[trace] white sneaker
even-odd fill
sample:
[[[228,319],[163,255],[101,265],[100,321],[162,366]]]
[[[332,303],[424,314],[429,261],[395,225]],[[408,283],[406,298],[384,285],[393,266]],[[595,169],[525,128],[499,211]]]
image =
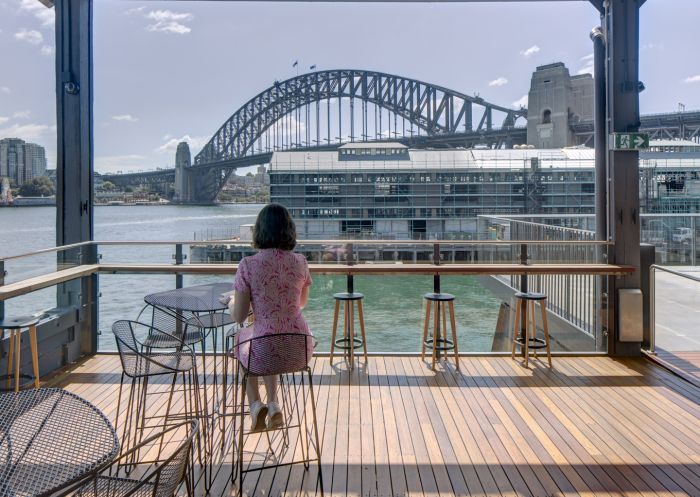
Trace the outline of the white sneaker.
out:
[[[283,427],[283,418],[282,411],[279,404],[276,402],[269,402],[267,406],[268,410],[268,420],[267,427],[270,429],[277,429]]]
[[[256,400],[250,404],[251,428],[251,432],[263,431],[267,428],[265,419],[267,415],[268,411],[268,407],[260,401]]]

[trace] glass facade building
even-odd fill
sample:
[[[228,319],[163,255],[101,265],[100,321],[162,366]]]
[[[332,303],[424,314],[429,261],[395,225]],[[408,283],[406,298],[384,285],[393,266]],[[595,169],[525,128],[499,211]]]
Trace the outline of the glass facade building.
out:
[[[307,239],[358,238],[409,239],[470,239],[477,234],[477,216],[535,214],[568,216],[593,213],[595,192],[594,151],[588,148],[483,150],[477,149],[433,150],[411,150],[399,143],[365,144],[351,143],[332,151],[278,152],[273,155],[270,168],[271,200],[287,206],[296,220],[299,237]],[[697,151],[678,153],[659,151],[641,154],[640,194],[645,212],[663,212],[682,207],[685,212],[697,212],[700,205],[700,147]]]

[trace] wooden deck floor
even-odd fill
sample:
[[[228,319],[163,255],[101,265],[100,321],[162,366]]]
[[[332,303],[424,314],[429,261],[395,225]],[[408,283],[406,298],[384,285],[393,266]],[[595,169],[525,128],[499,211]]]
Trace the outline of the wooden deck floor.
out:
[[[322,472],[326,496],[440,496],[463,495],[494,496],[700,496],[700,390],[645,359],[616,360],[602,357],[555,358],[552,372],[541,363],[528,370],[508,358],[463,357],[461,374],[450,366],[433,373],[416,357],[371,357],[367,365],[349,374],[344,364],[330,365],[326,357],[313,362],[322,442]],[[117,356],[100,355],[89,359],[49,381],[88,398],[114,420],[120,367]],[[305,472],[302,465],[248,474],[244,482],[247,496],[317,496],[315,467]],[[216,454],[216,478],[211,493],[214,497],[233,495],[228,483],[230,455]],[[255,434],[246,445],[247,456],[263,454],[264,438]],[[289,454],[298,450],[297,437],[292,435]],[[205,494],[200,484],[197,495]]]
[[[664,365],[690,381],[700,387],[700,351],[669,351],[661,349],[656,350],[657,357]]]

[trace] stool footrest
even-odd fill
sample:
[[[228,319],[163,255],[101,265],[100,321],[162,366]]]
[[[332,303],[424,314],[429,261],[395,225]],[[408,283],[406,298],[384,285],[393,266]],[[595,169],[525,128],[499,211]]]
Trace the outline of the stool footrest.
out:
[[[15,378],[14,374],[7,375],[3,373],[0,377],[0,383],[4,383],[0,386],[0,393],[7,392],[14,392],[14,384]],[[33,385],[35,378],[34,376],[26,373],[20,373],[19,378],[23,380],[27,380],[20,384],[19,389],[21,390],[26,389],[29,385]],[[7,380],[12,380],[13,384],[9,389],[5,388],[4,384]]]
[[[353,341],[354,345],[352,347],[350,344],[350,337],[344,337],[335,340],[335,347],[344,350],[348,350],[352,348],[357,349],[363,346],[363,341],[358,337],[354,337]]]
[[[539,349],[546,348],[546,343],[544,339],[538,338],[530,338],[527,347],[530,349]],[[525,339],[521,337],[516,337],[515,341],[522,346],[525,344]]]
[[[452,340],[446,338],[441,337],[437,341],[436,349],[441,351],[454,350],[454,344]],[[429,338],[424,341],[426,348],[433,349],[434,338]]]

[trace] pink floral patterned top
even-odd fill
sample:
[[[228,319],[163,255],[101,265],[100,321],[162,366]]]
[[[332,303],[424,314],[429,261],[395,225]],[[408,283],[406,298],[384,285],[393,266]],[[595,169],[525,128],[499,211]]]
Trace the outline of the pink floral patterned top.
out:
[[[291,333],[298,332],[303,334],[312,335],[299,305],[302,288],[311,285],[312,281],[306,259],[301,254],[279,249],[263,249],[254,255],[243,258],[239,264],[234,283],[234,290],[240,292],[249,292],[255,319],[253,325],[239,331],[237,344],[251,338],[279,333]],[[237,347],[237,356],[244,366],[248,359],[248,347]],[[307,340],[308,358],[313,351],[312,340]],[[270,355],[284,354],[285,350],[270,350]]]

